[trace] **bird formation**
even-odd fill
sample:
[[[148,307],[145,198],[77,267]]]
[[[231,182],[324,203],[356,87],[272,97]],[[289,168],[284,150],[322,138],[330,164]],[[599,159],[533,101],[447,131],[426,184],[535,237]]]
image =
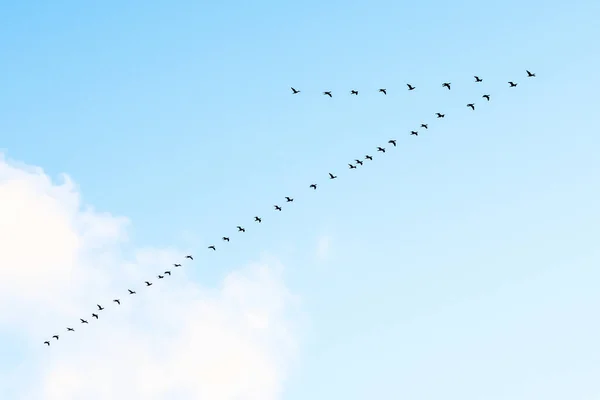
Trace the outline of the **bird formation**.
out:
[[[354,163],[348,163],[349,169],[356,169],[363,166],[365,162],[369,162],[373,161],[373,155],[366,154],[363,159],[355,158]],[[99,321],[99,313],[105,310],[104,306],[97,304],[97,310],[89,315]],[[43,345],[50,346],[52,339],[58,341],[60,336],[55,333],[50,340],[43,341]],[[163,279],[167,276],[171,276],[171,270],[166,270],[161,274],[157,275],[157,279]],[[373,149],[377,152],[386,153],[386,147],[378,146]],[[318,183],[311,183],[308,187],[313,191],[317,191]],[[444,82],[441,86],[451,91],[451,82]],[[391,139],[387,143],[397,148],[397,139]],[[238,233],[245,233],[246,229],[240,225],[236,226]],[[294,198],[288,196],[284,196],[285,202],[290,203],[294,202]],[[328,176],[330,180],[338,179],[337,175],[329,172]],[[283,207],[276,203],[273,210],[281,212]],[[254,216],[254,223],[262,223],[262,217]],[[117,298],[112,300],[117,306],[121,306],[121,299]],[[222,241],[228,243],[232,240],[229,236],[223,236]],[[217,251],[217,246],[213,244],[208,246],[208,250]],[[529,78],[535,77],[535,73],[526,70],[527,76]],[[144,281],[145,287],[151,287],[154,283],[150,281]],[[475,112],[475,103],[468,103],[467,106]],[[419,127],[428,130],[429,128],[427,123],[421,123]],[[88,319],[80,318],[80,324],[89,324]],[[438,118],[444,118],[445,114],[437,112],[434,115]],[[419,134],[417,130],[411,130],[409,135],[416,136]],[[128,288],[128,295],[136,295],[136,291]],[[477,76],[474,76],[476,83],[480,83],[484,80]],[[186,255],[184,259],[194,261],[193,255]],[[182,267],[182,263],[175,263],[171,265],[175,268]],[[387,89],[382,88],[378,91],[387,96]],[[327,91],[322,93],[332,98],[332,91]],[[76,330],[71,327],[66,327],[66,332],[73,332]],[[517,83],[510,81],[508,83],[510,87],[516,87]],[[489,101],[491,96],[485,93],[482,97]],[[292,87],[293,95],[302,92]],[[358,90],[352,90],[350,95],[358,95]],[[409,90],[415,90],[414,86],[407,84]]]

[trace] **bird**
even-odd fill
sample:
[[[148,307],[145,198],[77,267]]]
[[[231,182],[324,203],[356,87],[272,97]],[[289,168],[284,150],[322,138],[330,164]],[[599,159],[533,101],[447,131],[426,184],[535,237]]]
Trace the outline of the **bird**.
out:
[[[355,162],[360,165],[362,166],[363,165],[363,161],[356,159],[355,158]]]
[[[466,105],[468,106],[466,107],[468,107],[472,108],[473,111],[475,109],[474,104],[475,103],[470,103]]]
[[[190,255],[186,255],[186,257],[184,258],[188,259],[193,260],[193,257]]]
[[[317,188],[317,184],[310,184],[312,185],[308,186],[314,190],[318,189]]]
[[[536,76],[535,73],[533,73],[528,70],[526,70],[528,77],[534,77]]]
[[[490,95],[485,94],[481,97],[484,98],[488,101],[490,101]]]
[[[120,300],[118,299],[114,299],[113,302],[118,303],[116,304],[120,305]]]
[[[426,124],[422,124],[419,126],[425,129],[428,129],[428,125]]]
[[[128,290],[130,295],[136,294],[136,292],[129,289]]]
[[[222,237],[222,240],[225,241],[229,242],[230,240],[230,238],[228,237]]]
[[[296,88],[291,87],[291,89],[293,92],[293,94],[297,94],[300,93],[300,90],[294,89]]]
[[[293,202],[294,200],[294,199],[287,196],[284,198],[286,198],[286,202]]]
[[[162,275],[157,275],[158,280],[159,279],[163,279],[165,277]]]
[[[475,80],[475,82],[482,82],[482,79],[477,76],[474,76]]]
[[[80,318],[81,323],[83,323],[88,324],[88,321]]]
[[[411,131],[410,135],[413,135],[418,136],[418,131]]]
[[[442,87],[447,87],[449,91],[451,88],[451,83],[447,82],[446,82],[442,84]]]
[[[148,286],[148,287],[152,285],[152,283],[147,281],[145,281],[146,286]]]
[[[377,151],[379,151],[385,153],[385,148],[379,147],[377,147]]]
[[[356,90],[351,90],[351,95],[358,95],[358,91]]]
[[[50,346],[50,342],[48,341],[44,341],[44,345],[45,344],[48,346]]]
[[[92,317],[96,318],[97,319],[98,319],[98,315],[94,313],[92,313]]]
[[[379,92],[384,93],[382,94],[387,95],[387,93],[386,89],[379,89]]]
[[[444,118],[445,116],[445,114],[437,113],[435,114],[437,114],[437,118]]]
[[[408,88],[408,90],[413,90],[416,88],[410,84],[407,84]]]
[[[511,81],[509,82],[508,82],[511,88],[512,87],[516,87],[517,85],[518,84]]]
[[[331,99],[332,95],[331,91],[327,91],[323,92],[324,95],[328,95]]]
[[[67,331],[74,331],[74,329],[69,327],[67,327]]]
[[[214,245],[210,245],[209,247],[208,245],[208,249],[213,249],[211,250],[216,251],[216,247]]]
[[[256,222],[261,223],[262,221],[262,219],[260,217],[256,216],[255,215],[254,219]]]
[[[397,144],[396,145],[396,140],[392,140],[394,139],[390,140],[389,139],[388,143],[392,144],[395,148]]]
[[[52,338],[56,338],[54,339],[59,340],[59,335],[53,335]]]
[[[177,268],[177,267],[181,267],[181,264],[173,264],[173,266]]]
[[[239,226],[237,226],[238,231],[241,232],[245,232],[245,229],[243,227]]]
[[[165,275],[169,275],[170,276],[171,275],[171,271],[168,271],[168,270],[164,272]]]
[[[365,159],[370,160],[372,161],[373,159],[373,157],[369,155],[367,155],[366,154]]]
[[[348,164],[349,168],[351,169],[355,169],[358,167],[354,166],[356,165]]]
[[[100,306],[102,305],[97,304],[98,310],[100,311],[104,310],[104,307]]]
[[[329,173],[330,179],[335,179],[338,177],[336,176],[331,173]]]
[[[276,205],[274,205],[275,210],[280,211],[282,211],[282,208],[280,206]]]

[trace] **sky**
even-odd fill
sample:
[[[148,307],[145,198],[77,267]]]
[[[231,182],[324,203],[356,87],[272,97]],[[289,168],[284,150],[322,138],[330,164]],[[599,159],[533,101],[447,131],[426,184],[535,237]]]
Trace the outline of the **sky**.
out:
[[[599,261],[600,210],[597,105],[600,63],[598,47],[600,4],[594,1],[414,2],[372,1],[284,2],[106,1],[90,5],[70,0],[54,2],[3,2],[0,17],[0,350],[0,398],[9,400],[138,399],[284,400],[389,398],[465,400],[600,399]],[[351,171],[347,164],[368,154],[375,159]],[[97,321],[91,317],[98,304],[105,306]],[[169,268],[173,276],[156,277]],[[451,81],[450,92],[440,85]]]

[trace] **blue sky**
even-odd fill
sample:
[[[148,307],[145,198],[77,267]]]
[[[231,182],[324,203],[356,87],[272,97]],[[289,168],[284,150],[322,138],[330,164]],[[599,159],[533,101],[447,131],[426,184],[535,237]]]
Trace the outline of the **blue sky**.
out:
[[[66,171],[80,188],[85,204],[132,219],[132,246],[183,246],[198,255],[193,278],[211,287],[234,268],[269,253],[285,264],[285,283],[301,300],[308,327],[303,333],[298,362],[285,383],[284,399],[400,397],[418,399],[591,399],[599,396],[598,305],[598,175],[600,171],[596,90],[600,86],[597,44],[600,3],[589,1],[474,2],[309,2],[126,2],[107,1],[91,6],[74,1],[5,3],[0,19],[1,79],[0,110],[0,146],[9,158],[42,167],[52,177]],[[346,164],[369,153],[377,157],[371,164],[350,172]],[[316,260],[315,247],[320,238],[330,238],[330,248],[325,260]],[[399,145],[382,156],[374,149],[393,137]],[[296,200],[280,214],[272,210],[286,195]],[[425,121],[431,128],[415,138],[407,134]],[[219,238],[231,235],[230,251],[225,252]],[[248,231],[240,242],[234,226],[244,225]],[[443,81],[453,82],[451,92],[439,87]],[[526,79],[525,68],[537,73],[536,79]],[[253,223],[254,214],[264,217],[260,227]],[[438,110],[447,114],[443,121],[433,118]],[[340,179],[328,182],[327,172],[334,172]],[[307,186],[315,181],[320,187],[314,194]],[[490,93],[493,100],[485,104],[481,94]],[[219,246],[215,254],[204,249],[211,244]],[[484,83],[474,84],[473,75],[482,76]],[[508,88],[508,80],[518,81],[518,88]],[[358,97],[348,95],[350,88],[361,91]],[[292,97],[289,86],[303,90]],[[332,100],[320,93],[333,90]],[[464,106],[475,101],[475,112]],[[408,93],[406,83],[418,88]],[[387,87],[387,97],[376,91]]]

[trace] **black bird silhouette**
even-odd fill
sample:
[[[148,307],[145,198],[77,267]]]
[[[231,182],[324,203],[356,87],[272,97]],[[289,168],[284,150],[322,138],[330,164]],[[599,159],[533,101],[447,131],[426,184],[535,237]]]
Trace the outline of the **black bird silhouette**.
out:
[[[293,92],[293,94],[297,94],[300,93],[300,90],[296,90],[295,88],[291,87],[291,89]]]
[[[173,264],[173,266],[177,268],[177,267],[181,267],[181,264]]]
[[[50,342],[48,341],[44,341],[44,345],[45,344],[48,346],[50,346]]]
[[[379,92],[384,93],[382,94],[387,95],[387,93],[386,89],[379,89]]]
[[[385,148],[379,147],[377,147],[377,151],[379,151],[385,153]]]
[[[238,231],[241,232],[245,232],[245,229],[243,227],[239,226],[237,226]]]
[[[274,205],[275,210],[279,211],[283,210],[282,209],[280,206],[276,205]]]
[[[100,311],[104,310],[104,307],[100,306],[102,305],[97,304],[98,310]]]
[[[229,242],[230,240],[230,238],[228,237],[222,237],[222,240],[225,241]]]
[[[475,109],[474,104],[475,103],[470,103],[466,105],[468,106],[466,107],[468,107],[472,108],[473,111]]]
[[[152,283],[147,281],[145,281],[146,286],[148,286],[148,287],[152,285]]]
[[[511,81],[509,82],[508,82],[511,88],[512,87],[516,87],[517,85],[518,84]]]
[[[293,202],[294,200],[295,199],[286,196],[285,199],[286,197],[286,202]]]
[[[80,318],[81,323],[83,323],[88,324],[88,321]]]
[[[262,221],[262,219],[260,218],[261,217],[255,216],[254,220],[259,223],[263,222]]]
[[[130,295],[136,294],[136,292],[129,289],[128,290]]]
[[[416,88],[410,84],[407,84],[408,88],[408,90],[413,90]]]
[[[365,159],[370,160],[372,161],[373,159],[373,157],[369,155],[367,155],[366,154]]]
[[[411,131],[411,134],[409,135],[413,135],[418,136],[418,131]]]
[[[69,327],[67,327],[67,331],[74,331],[74,329]]]
[[[356,90],[351,90],[351,95],[358,95],[358,91]]]
[[[96,318],[97,319],[98,319],[98,315],[94,313],[92,313],[92,317]]]
[[[216,251],[216,249],[214,245],[210,245],[209,247],[208,245],[208,249],[213,249],[211,250]]]
[[[533,73],[528,70],[526,70],[528,77],[534,77],[536,76],[535,73]]]
[[[120,300],[118,299],[114,299],[113,302],[118,303],[116,304],[120,305]]]
[[[442,87],[447,87],[449,91],[451,88],[451,83],[447,82],[446,82],[442,84]]]
[[[316,190],[317,188],[317,184],[312,184],[308,187],[313,188],[313,190]]]
[[[437,113],[435,114],[437,114],[437,118],[444,118],[445,116],[445,114]]]
[[[59,335],[53,335],[52,338],[56,338],[54,339],[59,340]]]
[[[356,159],[355,158],[355,162],[360,165],[362,166],[363,165],[363,161]]]
[[[348,164],[349,168],[351,169],[355,169],[358,167],[354,166],[356,165]]]
[[[420,128],[421,127],[425,129],[428,129],[428,125],[426,124],[421,124]]]
[[[326,91],[322,93],[325,95],[329,95],[327,96],[332,97],[332,95],[331,91]]]
[[[336,176],[335,176],[331,173],[329,173],[330,179],[335,179],[338,177]]]
[[[477,76],[474,76],[475,80],[475,82],[482,82],[482,79]]]
[[[390,140],[389,139],[388,143],[392,144],[395,148],[397,144],[396,145],[396,140],[392,140],[394,139]]]
[[[490,95],[485,94],[481,97],[484,98],[488,101],[490,101]]]
[[[162,275],[158,275],[157,277],[158,279],[162,279],[165,277]]]
[[[193,260],[193,257],[190,255],[186,255],[186,257],[184,258],[188,259]]]
[[[165,275],[169,275],[170,276],[171,275],[171,271],[165,271],[164,273]]]

